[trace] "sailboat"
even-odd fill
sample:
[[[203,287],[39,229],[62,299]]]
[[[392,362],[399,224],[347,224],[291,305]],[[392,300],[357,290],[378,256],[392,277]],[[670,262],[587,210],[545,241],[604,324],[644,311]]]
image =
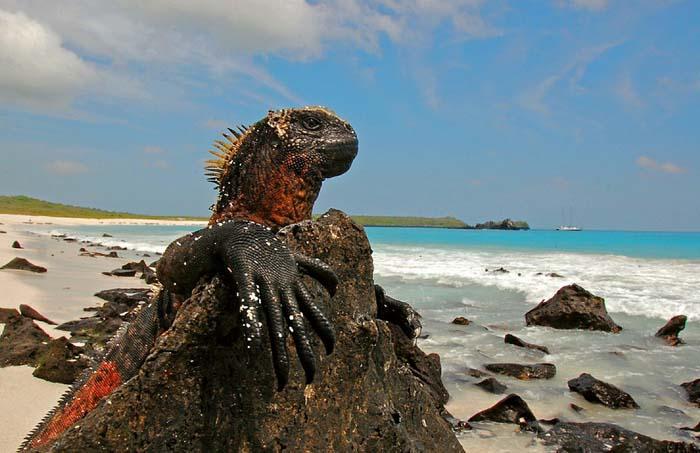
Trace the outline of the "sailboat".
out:
[[[575,226],[573,224],[573,210],[574,209],[570,208],[569,213],[569,220],[568,224],[564,224],[555,229],[558,231],[582,231],[581,227]],[[562,208],[562,218],[564,221],[564,211]]]

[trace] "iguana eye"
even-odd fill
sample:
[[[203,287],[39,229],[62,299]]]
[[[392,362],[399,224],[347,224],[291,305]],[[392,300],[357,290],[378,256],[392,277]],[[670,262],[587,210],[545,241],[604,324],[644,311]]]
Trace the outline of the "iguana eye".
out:
[[[311,116],[309,116],[302,119],[302,124],[304,128],[308,130],[313,131],[319,130],[322,126],[322,123],[317,119]]]

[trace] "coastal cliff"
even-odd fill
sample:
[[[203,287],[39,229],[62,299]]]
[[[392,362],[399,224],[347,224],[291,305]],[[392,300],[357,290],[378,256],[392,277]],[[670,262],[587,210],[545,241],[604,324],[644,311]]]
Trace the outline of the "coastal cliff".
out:
[[[336,328],[337,343],[334,354],[326,356],[318,339],[314,345],[318,362],[318,372],[314,384],[304,386],[304,375],[290,341],[291,383],[281,392],[275,391],[275,378],[267,351],[249,352],[242,341],[238,313],[234,308],[234,290],[217,277],[201,283],[179,312],[172,327],[160,337],[139,373],[59,439],[51,451],[133,450],[144,451],[343,451],[463,451],[445,417],[447,393],[441,383],[439,356],[423,354],[397,327],[376,319],[376,304],[373,282],[372,251],[363,229],[339,211],[331,211],[318,220],[303,222],[286,228],[279,233],[293,248],[323,260],[335,269],[340,280],[337,294],[331,300],[312,280],[307,281]]]

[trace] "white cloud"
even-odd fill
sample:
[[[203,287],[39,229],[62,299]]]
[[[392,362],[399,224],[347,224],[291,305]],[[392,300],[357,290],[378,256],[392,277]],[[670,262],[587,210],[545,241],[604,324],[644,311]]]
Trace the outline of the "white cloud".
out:
[[[413,45],[417,42],[431,39],[434,28],[443,23],[449,23],[455,37],[487,37],[500,33],[481,18],[482,0],[327,0],[323,1],[287,0],[115,0],[108,2],[96,2],[92,0],[0,0],[0,6],[5,22],[0,22],[0,56],[19,69],[0,75],[0,97],[22,96],[25,102],[66,104],[92,87],[92,94],[115,96],[114,91],[130,97],[143,96],[152,92],[135,81],[152,77],[151,83],[163,87],[168,79],[176,83],[202,83],[186,73],[193,71],[215,78],[233,75],[244,78],[252,85],[295,103],[303,102],[295,93],[271,75],[255,58],[261,56],[275,55],[298,61],[321,57],[326,49],[346,46],[379,53],[379,43],[384,37],[401,45]],[[33,32],[36,39],[25,38],[25,42],[18,46],[12,40]],[[35,74],[25,80],[20,80],[29,73]]]
[[[640,167],[650,170],[670,174],[680,174],[687,173],[687,169],[670,162],[662,163],[655,160],[647,156],[641,156],[636,159],[636,164]]]
[[[80,162],[74,161],[59,160],[50,162],[46,166],[47,170],[51,173],[64,176],[76,175],[77,174],[85,173],[90,170],[86,165]]]
[[[535,112],[546,115],[550,113],[549,105],[546,102],[546,98],[551,90],[562,80],[569,80],[570,87],[577,91],[583,91],[579,84],[584,75],[589,65],[609,50],[621,44],[619,41],[581,49],[570,62],[569,62],[557,72],[547,77],[520,97],[520,103],[522,107]]]
[[[22,13],[11,13],[0,10],[0,89],[0,100],[14,104],[35,105],[41,103],[56,106],[65,106],[76,92],[86,83],[91,83],[96,77],[96,71],[72,52],[63,47],[60,37],[47,28]]]

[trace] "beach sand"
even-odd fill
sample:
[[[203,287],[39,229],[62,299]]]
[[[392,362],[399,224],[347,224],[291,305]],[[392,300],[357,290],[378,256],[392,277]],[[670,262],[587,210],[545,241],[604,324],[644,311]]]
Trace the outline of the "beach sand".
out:
[[[148,287],[143,280],[136,278],[124,278],[105,276],[100,273],[117,268],[127,262],[144,258],[131,251],[118,251],[120,258],[92,257],[79,257],[79,248],[86,245],[30,233],[31,224],[75,225],[80,224],[183,224],[192,225],[192,222],[111,219],[107,220],[78,219],[9,215],[0,215],[0,231],[7,232],[0,235],[0,267],[15,257],[23,257],[33,263],[47,268],[49,272],[38,274],[24,271],[0,270],[0,307],[17,308],[21,304],[30,305],[48,318],[60,324],[67,321],[90,315],[82,309],[102,303],[93,294],[101,290],[120,287]],[[45,381],[32,376],[33,368],[24,366],[0,368],[0,452],[13,451],[18,447],[24,437],[53,406],[68,386]],[[51,337],[70,336],[67,332],[60,331],[45,323],[37,322]],[[25,249],[14,249],[10,246],[17,239]],[[105,251],[99,247],[86,247],[92,251]]]

